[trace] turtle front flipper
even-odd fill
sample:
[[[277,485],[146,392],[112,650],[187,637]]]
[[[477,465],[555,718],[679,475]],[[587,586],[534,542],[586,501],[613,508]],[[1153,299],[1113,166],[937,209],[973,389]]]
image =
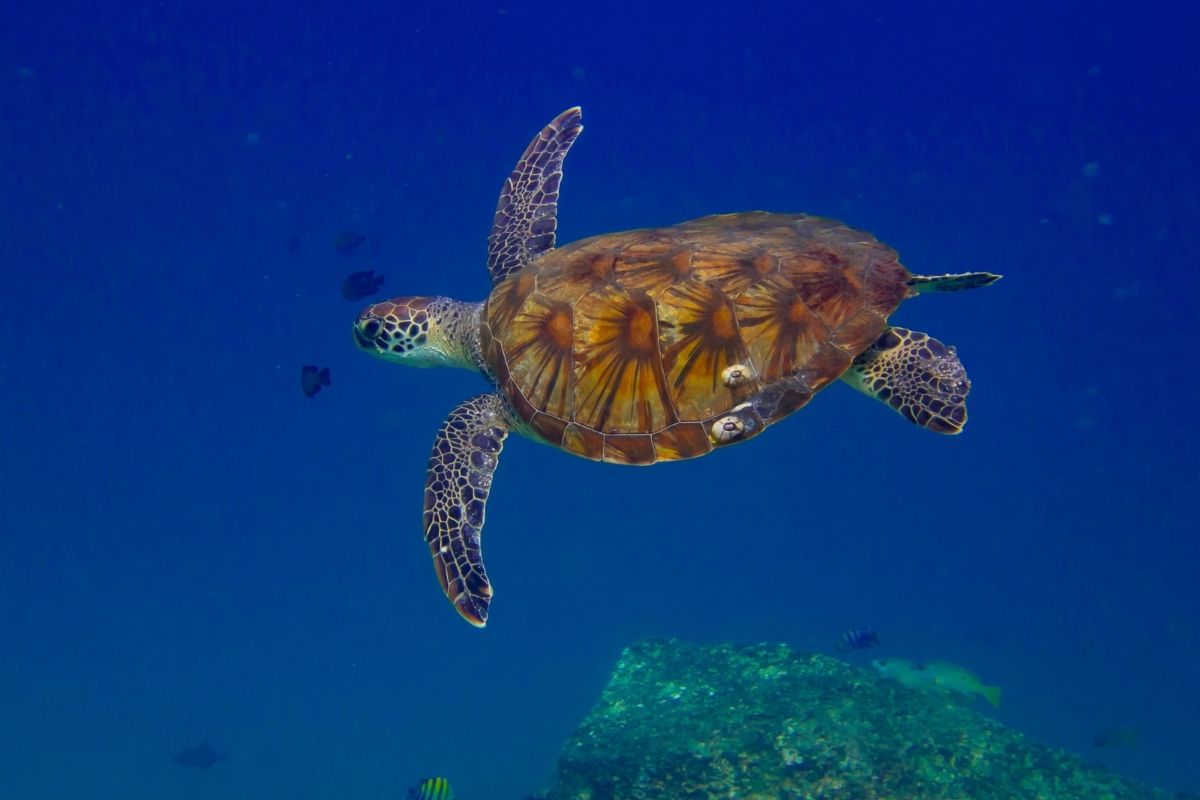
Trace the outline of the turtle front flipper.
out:
[[[580,107],[573,107],[560,114],[543,129],[530,143],[502,188],[489,236],[487,265],[494,285],[523,267],[533,258],[554,247],[555,241],[557,204],[564,158],[582,129]]]
[[[497,393],[477,396],[460,404],[450,414],[439,429],[429,461],[424,499],[423,526],[439,582],[447,597],[466,620],[477,627],[485,626],[492,592],[481,556],[481,534],[484,523],[486,502],[509,425],[505,400]]]
[[[988,286],[1001,279],[1001,275],[988,272],[969,272],[932,276],[914,275],[907,282],[908,287],[915,293],[944,292],[952,292]]]
[[[892,326],[855,359],[842,378],[853,387],[887,404],[911,422],[938,433],[955,434],[960,433],[967,420],[966,399],[971,385],[954,348],[945,345],[926,334]]]

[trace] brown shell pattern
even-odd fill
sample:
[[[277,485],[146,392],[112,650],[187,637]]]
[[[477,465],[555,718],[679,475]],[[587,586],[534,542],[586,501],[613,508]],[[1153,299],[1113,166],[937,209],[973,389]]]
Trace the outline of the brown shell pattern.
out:
[[[515,408],[539,436],[578,455],[597,460],[642,464],[700,456],[714,449],[711,426],[734,407],[782,379],[802,374],[812,394],[834,380],[884,331],[887,317],[908,293],[908,274],[891,250],[866,233],[817,217],[756,212],[706,217],[669,228],[615,233],[578,241],[552,251],[496,285],[487,302],[482,327],[484,353],[500,385]],[[802,406],[809,394],[796,403],[781,404],[770,424]]]

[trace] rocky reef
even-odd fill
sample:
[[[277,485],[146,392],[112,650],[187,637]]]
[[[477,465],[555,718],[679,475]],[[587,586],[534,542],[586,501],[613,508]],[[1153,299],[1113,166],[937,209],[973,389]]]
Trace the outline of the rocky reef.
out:
[[[1017,800],[1168,800],[1169,794],[1133,784],[1063,751],[1036,745],[1020,734],[948,698],[910,689],[827,656],[797,653],[784,646],[701,646],[663,640],[642,640],[624,651],[598,704],[566,743],[548,800],[809,800],[826,799]]]

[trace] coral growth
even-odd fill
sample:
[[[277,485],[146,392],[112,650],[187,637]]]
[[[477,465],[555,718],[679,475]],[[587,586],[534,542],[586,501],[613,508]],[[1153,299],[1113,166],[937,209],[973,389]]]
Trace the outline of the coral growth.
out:
[[[788,800],[904,798],[945,799],[1165,800],[1166,794],[1135,785],[1067,753],[1033,744],[1022,735],[953,701],[906,688],[866,671],[825,656],[796,654],[784,646],[695,646],[674,641],[642,640],[624,651],[597,706],[567,741],[548,800]]]

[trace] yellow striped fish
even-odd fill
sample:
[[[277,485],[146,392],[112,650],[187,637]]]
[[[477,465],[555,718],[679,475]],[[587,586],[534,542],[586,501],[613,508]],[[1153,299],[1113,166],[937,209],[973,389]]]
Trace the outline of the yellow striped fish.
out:
[[[440,777],[422,779],[417,786],[409,791],[408,796],[409,800],[454,800],[453,792],[447,779]]]

